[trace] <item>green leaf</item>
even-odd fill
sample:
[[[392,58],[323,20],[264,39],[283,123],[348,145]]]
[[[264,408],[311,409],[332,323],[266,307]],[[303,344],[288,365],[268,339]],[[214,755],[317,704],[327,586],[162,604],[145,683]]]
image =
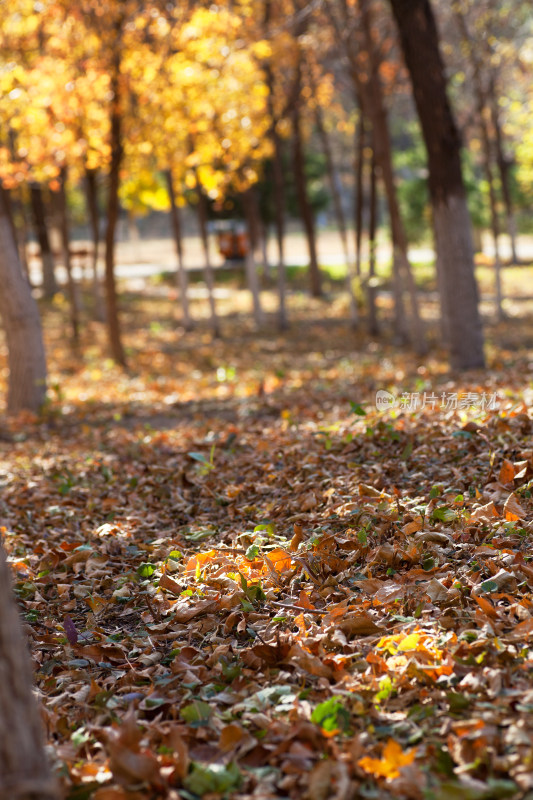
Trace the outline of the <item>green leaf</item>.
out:
[[[196,762],[192,762],[189,774],[185,778],[183,782],[184,787],[189,791],[201,797],[207,794],[223,794],[239,788],[242,782],[242,777],[240,771],[235,763],[231,763],[226,766],[219,764],[201,764]]]
[[[82,726],[75,731],[71,736],[71,740],[75,747],[79,747],[88,741],[91,737],[90,731],[89,733],[84,726]]]
[[[413,444],[412,442],[408,442],[402,452],[401,457],[402,460],[407,460],[410,456],[412,452],[413,448]]]
[[[350,720],[350,714],[339,698],[333,697],[326,701],[317,705],[311,716],[311,721],[319,726],[325,731],[329,733],[339,729],[345,731],[349,728]]]
[[[260,550],[259,546],[254,544],[254,545],[249,546],[247,550],[246,551],[245,556],[247,560],[252,561],[257,557],[260,551]]]
[[[197,452],[188,452],[188,456],[194,460],[199,462],[203,464],[208,464],[209,462],[205,455],[203,453]]]
[[[470,699],[466,695],[451,691],[446,694],[449,705],[450,713],[457,713],[462,711],[469,707],[471,703]]]
[[[137,569],[137,573],[140,577],[144,578],[148,578],[152,576],[156,569],[153,565],[148,562],[144,562],[139,565]]]
[[[488,579],[481,584],[481,591],[489,593],[494,592],[498,590],[499,588],[498,584],[493,580]]]
[[[367,544],[368,539],[366,530],[362,529],[357,534],[357,538],[360,543],[364,546],[368,545]]]
[[[393,682],[389,676],[384,676],[380,681],[380,689],[374,696],[374,701],[378,704],[384,700],[388,699],[394,690]]]
[[[201,541],[207,538],[215,532],[209,529],[201,529],[195,531],[183,533],[184,538],[190,541]]]
[[[194,700],[194,701],[180,710],[180,717],[187,723],[197,727],[206,724],[209,720],[213,712],[211,707],[209,704],[199,700]]]
[[[359,416],[366,416],[366,412],[362,407],[361,405],[352,401],[350,401],[350,405],[352,413]]]
[[[452,509],[442,506],[434,509],[431,515],[431,520],[436,521],[451,522],[457,518],[457,513]]]
[[[269,536],[273,536],[275,531],[273,522],[266,522],[256,525],[253,530],[253,533],[264,532]]]

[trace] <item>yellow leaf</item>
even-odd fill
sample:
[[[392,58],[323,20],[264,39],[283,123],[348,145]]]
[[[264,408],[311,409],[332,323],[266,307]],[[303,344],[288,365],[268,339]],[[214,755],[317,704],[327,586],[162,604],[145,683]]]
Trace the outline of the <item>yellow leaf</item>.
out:
[[[383,751],[381,759],[376,759],[366,756],[359,760],[358,764],[362,769],[376,777],[383,777],[389,779],[393,779],[399,777],[401,767],[412,764],[416,756],[416,747],[404,752],[399,744],[392,739],[389,739]]]

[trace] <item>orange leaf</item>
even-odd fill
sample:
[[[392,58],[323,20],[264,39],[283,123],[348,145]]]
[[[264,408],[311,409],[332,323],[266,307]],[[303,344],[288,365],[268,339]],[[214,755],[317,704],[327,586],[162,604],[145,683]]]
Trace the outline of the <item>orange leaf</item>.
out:
[[[217,550],[211,550],[201,553],[199,553],[189,559],[186,566],[185,571],[188,572],[196,571],[197,565],[201,567],[205,566],[208,563],[215,561],[217,557]]]
[[[281,572],[291,568],[291,557],[282,549],[278,548],[270,552],[265,559],[276,571]]]
[[[309,595],[303,590],[301,590],[298,603],[302,608],[306,609],[310,609],[312,610],[316,608],[314,604],[310,600]]]
[[[299,524],[295,523],[294,526],[294,534],[292,538],[289,547],[289,551],[293,552],[297,551],[299,544],[303,541],[304,537],[304,533],[303,529]]]
[[[173,579],[164,571],[159,581],[159,587],[166,589],[177,595],[180,595],[182,591],[182,587]]]
[[[515,476],[515,470],[514,466],[512,462],[504,458],[500,471],[499,476],[499,482],[503,484],[512,482]]]
[[[472,592],[471,596],[478,604],[485,613],[486,614],[493,619],[499,618],[495,609],[489,600]]]
[[[383,751],[381,759],[374,759],[367,756],[360,759],[357,763],[362,769],[376,777],[384,777],[388,779],[393,779],[399,777],[401,768],[410,764],[414,761],[416,754],[416,747],[404,752],[399,744],[392,739],[389,739]]]
[[[504,505],[505,519],[508,521],[516,521],[521,519],[525,516],[525,512],[520,505],[517,500],[515,494],[510,494],[506,501]]]

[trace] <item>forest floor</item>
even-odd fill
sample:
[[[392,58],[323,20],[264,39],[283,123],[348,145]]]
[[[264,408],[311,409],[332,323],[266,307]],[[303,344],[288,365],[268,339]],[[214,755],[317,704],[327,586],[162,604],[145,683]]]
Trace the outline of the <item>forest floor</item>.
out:
[[[290,298],[291,330],[280,336],[273,325],[258,335],[242,312],[249,302],[244,292],[221,303],[224,339],[212,342],[205,318],[191,334],[176,327],[173,289],[161,282],[140,296],[130,291],[124,298],[124,334],[131,368],[123,372],[106,359],[103,325],[86,323],[79,352],[68,349],[66,304],[59,298],[44,313],[52,396],[43,417],[0,418],[0,523],[27,629],[50,749],[66,796],[71,800],[148,800],[154,798],[307,798],[311,800],[399,797],[428,800],[533,798],[533,476],[531,351],[533,336],[526,293],[505,324],[487,326],[489,369],[457,377],[448,372],[443,352],[435,347],[424,360],[364,334],[349,332],[344,298],[332,291],[327,301],[312,301],[295,290]],[[389,391],[397,401],[377,410],[376,391]],[[428,300],[423,311],[430,324],[436,310]],[[266,295],[266,306],[273,313],[274,297]]]

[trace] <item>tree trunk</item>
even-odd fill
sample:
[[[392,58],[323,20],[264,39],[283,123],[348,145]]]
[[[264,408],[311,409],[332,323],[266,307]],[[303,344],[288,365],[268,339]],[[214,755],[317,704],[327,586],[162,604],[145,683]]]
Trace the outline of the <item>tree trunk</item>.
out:
[[[120,177],[119,173],[123,155],[122,134],[122,120],[119,105],[119,64],[116,63],[111,82],[111,90],[114,96],[111,112],[111,158],[108,177],[107,227],[105,237],[105,271],[106,307],[108,338],[111,356],[119,365],[126,366],[126,360],[122,342],[118,306],[118,300],[114,270],[115,260],[115,237],[119,214],[119,189]]]
[[[14,239],[18,249],[19,259],[23,273],[31,287],[31,281],[26,251],[27,233],[26,219],[23,204],[18,196],[11,191],[1,187],[0,190],[3,192],[6,210],[9,219],[12,227]]]
[[[365,46],[370,56],[370,68],[368,81],[360,87],[360,99],[365,114],[371,119],[373,147],[377,165],[380,169],[386,195],[389,213],[393,250],[393,289],[395,296],[395,327],[396,337],[400,342],[409,337],[406,317],[402,297],[404,283],[407,289],[411,307],[411,339],[416,352],[422,356],[428,351],[418,305],[417,290],[407,252],[407,239],[401,216],[393,167],[392,150],[387,114],[372,34],[370,13],[367,0],[361,0],[361,9]]]
[[[492,163],[492,150],[486,112],[488,111],[486,94],[484,90],[481,72],[481,66],[468,30],[466,18],[459,5],[454,5],[454,12],[460,28],[464,43],[467,47],[473,71],[473,82],[478,120],[481,138],[483,166],[489,193],[489,204],[494,253],[496,308],[496,316],[499,321],[504,320],[502,287],[501,282],[501,261],[499,245],[500,228],[495,185]]]
[[[327,131],[324,124],[322,109],[316,101],[315,110],[315,118],[316,126],[321,143],[326,165],[326,167],[335,217],[341,242],[343,253],[347,267],[350,262],[345,216],[342,204],[342,199],[337,184],[337,177],[334,163],[332,150]]]
[[[182,325],[186,331],[192,330],[193,324],[190,314],[188,296],[188,279],[183,256],[183,245],[181,219],[174,191],[172,172],[170,168],[165,171],[165,176],[168,195],[170,203],[170,213],[178,263],[177,277],[177,281],[180,293],[182,312]]]
[[[505,155],[503,144],[503,135],[500,121],[498,99],[494,84],[494,80],[491,80],[489,88],[491,116],[495,135],[496,159],[500,178],[502,195],[505,208],[506,218],[506,229],[510,240],[511,250],[511,260],[513,264],[519,263],[516,244],[517,232],[517,228],[510,187],[509,172],[509,168],[510,164]]]
[[[277,130],[273,99],[274,91],[274,80],[272,67],[268,63],[265,67],[265,72],[268,89],[268,108],[271,121],[270,137],[273,145],[273,159],[272,166],[274,190],[274,212],[276,236],[278,251],[278,257],[277,276],[279,305],[278,312],[278,325],[281,331],[288,329],[288,320],[286,306],[286,280],[284,250],[285,220],[285,183],[283,169],[281,140]],[[270,0],[265,1],[265,26],[268,25],[271,6]]]
[[[207,201],[202,187],[197,179],[197,186],[198,202],[197,206],[199,226],[204,253],[205,263],[205,267],[204,271],[208,295],[210,311],[210,318],[213,335],[216,339],[221,336],[220,327],[216,308],[214,295],[215,283],[213,267],[211,261],[209,247],[209,243],[207,223]]]
[[[93,169],[86,169],[85,178],[86,199],[93,246],[92,259],[92,280],[94,311],[94,315],[95,319],[101,322],[105,322],[105,310],[102,297],[98,272],[98,255],[100,240],[98,201],[97,170]]]
[[[368,237],[369,241],[369,269],[367,285],[368,289],[368,331],[371,336],[375,336],[379,335],[379,326],[376,301],[377,295],[376,262],[376,240],[377,218],[377,183],[376,166],[374,154],[372,156],[370,175],[369,219]]]
[[[330,141],[323,121],[322,110],[317,102],[315,108],[315,120],[324,155],[335,215],[347,270],[347,288],[349,300],[351,327],[357,328],[359,321],[357,302],[354,286],[358,276],[354,272],[354,266],[350,258],[349,251],[345,217],[342,205],[342,199],[336,181],[336,174]]]
[[[70,251],[70,241],[67,204],[66,191],[66,184],[67,174],[66,167],[63,167],[60,172],[59,181],[59,189],[56,201],[64,264],[67,275],[67,286],[69,301],[70,317],[70,321],[72,332],[72,342],[76,347],[79,343],[79,307],[77,293],[77,288],[75,284],[72,272],[72,267]]]
[[[284,253],[285,221],[285,185],[282,162],[281,141],[279,136],[275,130],[272,135],[274,147],[273,164],[275,219],[276,236],[278,249],[277,279],[279,304],[278,311],[278,326],[281,331],[287,330],[289,326],[286,297],[286,269]]]
[[[51,299],[58,290],[54,269],[54,262],[46,222],[46,215],[41,186],[36,183],[30,183],[30,198],[35,232],[39,243],[42,266],[42,280],[43,296],[47,299]]]
[[[0,191],[0,279],[2,287],[0,294],[0,313],[6,333],[8,352],[9,376],[7,404],[8,412],[14,413],[26,408],[37,413],[44,403],[46,391],[46,364],[41,325],[37,306],[32,296],[30,287],[21,270],[15,240],[6,212],[3,194]],[[0,734],[0,753],[2,746],[2,738]],[[0,726],[2,716],[0,707]]]
[[[381,173],[388,205],[393,249],[393,289],[395,296],[395,332],[397,340],[405,339],[407,329],[406,318],[403,302],[403,282],[406,281],[411,307],[411,338],[417,353],[421,355],[427,352],[427,345],[419,312],[416,287],[407,255],[407,241],[400,213],[392,162],[392,151],[383,91],[379,74],[379,62],[372,33],[372,25],[368,0],[360,0],[359,7],[361,18],[362,47],[368,55],[369,67],[367,81],[363,79],[359,62],[357,44],[354,36],[347,36],[347,31],[354,25],[349,16],[349,7],[347,3],[341,3],[343,17],[341,22],[333,13],[331,7],[326,3],[326,10],[340,40],[344,42],[351,69],[351,74],[360,108],[372,127],[372,144],[377,166]]]
[[[0,760],[0,799],[5,800],[56,800],[59,796],[57,787],[52,777],[44,748],[41,722],[38,708],[33,694],[31,665],[19,615],[12,595],[11,578],[3,546],[0,541]]]
[[[252,243],[253,211],[254,204],[257,205],[253,196],[254,191],[254,187],[250,187],[244,195],[243,200],[247,225],[248,238],[249,240],[247,252],[245,256],[245,265],[248,285],[252,298],[254,318],[256,329],[259,330],[264,324],[264,314],[261,305],[259,284],[256,265]]]
[[[309,254],[310,284],[311,296],[316,297],[322,297],[321,276],[317,258],[315,224],[313,211],[309,201],[305,171],[305,163],[302,138],[299,102],[294,103],[292,114],[293,160],[294,175],[299,207],[307,241]]]
[[[484,367],[483,338],[478,306],[478,294],[474,271],[472,242],[469,217],[461,169],[459,135],[447,97],[444,68],[439,49],[437,28],[429,0],[390,0],[400,34],[401,45],[412,82],[415,101],[428,154],[429,186],[433,210],[436,247],[445,283],[444,312],[449,320],[451,365],[456,369]]]
[[[355,268],[357,276],[361,277],[361,255],[363,220],[363,206],[364,202],[363,183],[364,150],[365,142],[365,122],[361,110],[359,116],[359,121],[356,127],[355,158],[355,185],[354,208],[355,253]]]

